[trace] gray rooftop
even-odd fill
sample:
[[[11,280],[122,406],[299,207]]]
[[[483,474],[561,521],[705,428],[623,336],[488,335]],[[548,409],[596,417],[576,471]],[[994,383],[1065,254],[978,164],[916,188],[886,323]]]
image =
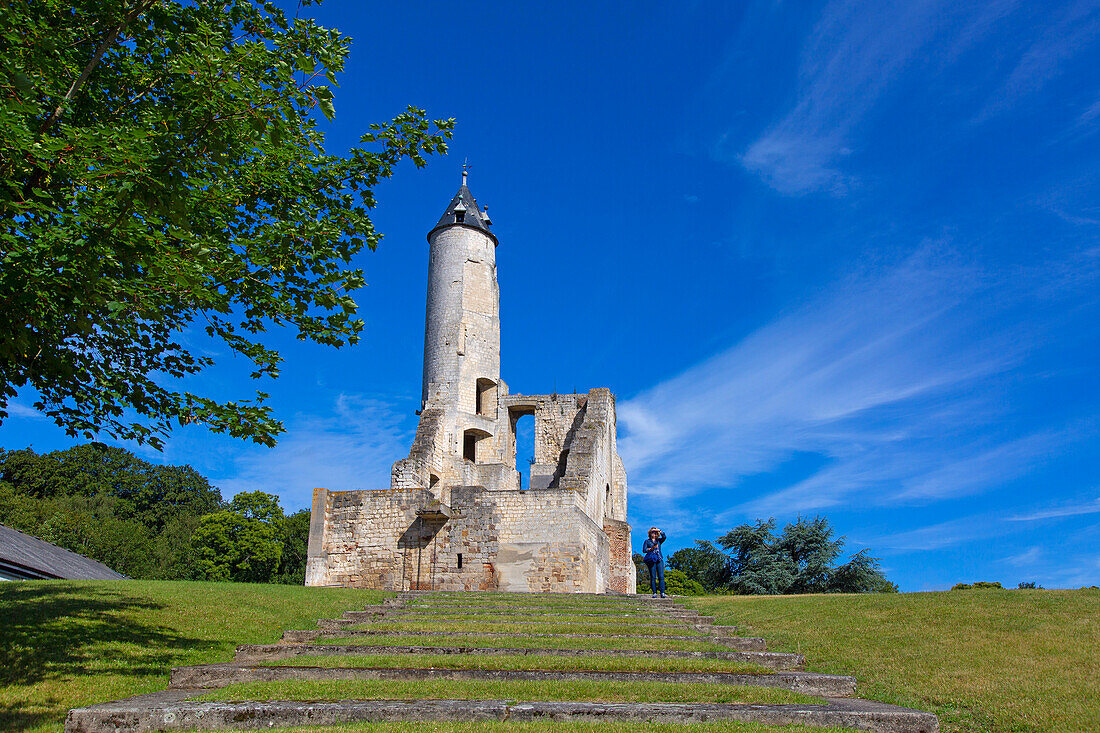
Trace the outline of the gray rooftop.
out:
[[[123,576],[101,563],[0,524],[0,578],[49,579],[127,579]]]
[[[487,210],[482,210],[466,184],[467,175],[464,170],[461,185],[432,231],[445,227],[458,224],[464,226],[475,228],[484,232],[496,243],[496,238],[490,230],[491,221],[488,216]],[[457,221],[456,210],[461,203],[465,210],[461,223]]]

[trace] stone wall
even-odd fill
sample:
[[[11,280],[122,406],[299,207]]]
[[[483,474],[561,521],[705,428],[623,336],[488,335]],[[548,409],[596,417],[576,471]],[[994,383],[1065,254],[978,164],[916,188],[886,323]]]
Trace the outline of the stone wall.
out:
[[[320,489],[315,492],[314,516],[324,516],[324,530],[315,537],[312,526],[306,584],[392,589],[497,590],[528,592],[606,592],[610,580],[611,550],[605,530],[586,515],[575,492],[558,490],[492,492],[478,486],[452,487],[451,494],[455,506],[446,517],[429,513],[436,504],[426,490],[395,490],[330,492]]]
[[[609,547],[610,553],[608,590],[615,592],[631,594],[636,593],[636,568],[633,561],[630,531],[630,525],[625,522],[611,519],[605,519],[603,529],[609,541]]]
[[[430,576],[431,566],[430,546],[443,523],[437,520],[427,519],[417,514],[438,504],[426,489],[401,489],[335,492],[317,488],[314,493],[313,517],[324,516],[323,527],[315,534],[312,521],[308,551],[306,584],[389,589],[409,589],[420,579]]]

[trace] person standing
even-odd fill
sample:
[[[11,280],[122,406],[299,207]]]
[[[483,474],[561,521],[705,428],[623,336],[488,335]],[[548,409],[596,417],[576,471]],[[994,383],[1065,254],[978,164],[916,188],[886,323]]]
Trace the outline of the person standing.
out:
[[[656,598],[659,590],[661,598],[665,598],[664,560],[661,546],[666,538],[665,532],[656,527],[651,527],[647,538],[644,542],[642,548],[645,563],[649,571],[650,585],[653,592],[651,597]]]

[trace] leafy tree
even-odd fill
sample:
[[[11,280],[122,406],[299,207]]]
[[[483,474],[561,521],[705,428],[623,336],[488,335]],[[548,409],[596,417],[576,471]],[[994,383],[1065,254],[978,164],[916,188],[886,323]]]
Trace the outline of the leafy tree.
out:
[[[754,525],[744,524],[735,528],[717,540],[718,545],[732,553],[730,567],[731,573],[729,588],[736,593],[770,595],[785,593],[795,580],[797,569],[791,557],[782,553],[778,548],[772,530],[776,524],[774,518],[767,521],[759,521]]]
[[[201,517],[190,539],[190,550],[196,575],[201,579],[245,582],[303,582],[310,513],[304,510],[286,519],[276,496],[259,491],[237,493],[227,509]]]
[[[363,325],[351,293],[364,284],[363,273],[350,263],[364,247],[374,250],[380,238],[367,215],[375,203],[373,189],[405,158],[422,167],[426,155],[445,152],[452,125],[411,107],[387,123],[370,125],[360,144],[342,156],[326,153],[315,113],[334,117],[332,89],[348,55],[350,39],[304,18],[291,18],[267,0],[74,0],[13,0],[5,5],[0,52],[0,281],[0,421],[9,400],[26,387],[37,393],[36,407],[75,437],[102,433],[160,447],[173,425],[192,423],[271,446],[282,429],[258,390],[254,399],[223,401],[177,388],[180,380],[214,363],[184,331],[205,333],[214,343],[251,363],[253,378],[278,376],[281,356],[260,339],[267,328],[290,326],[299,338],[335,347],[357,342]]]
[[[114,510],[121,518],[137,520],[153,531],[160,531],[170,519],[181,514],[202,514],[211,512],[221,507],[221,494],[200,474],[189,466],[159,466],[146,462],[127,450],[98,443],[93,443],[40,455],[31,450],[0,451],[0,480],[8,483],[21,494],[41,498],[78,495],[93,496],[101,494],[113,496],[118,500]]]
[[[844,537],[833,539],[833,530],[825,517],[801,518],[785,527],[781,535],[776,537],[773,532],[776,523],[774,519],[738,526],[717,540],[717,544],[728,552],[728,590],[745,594],[776,594],[838,592],[897,592],[897,586],[887,580],[880,570],[877,559],[870,556],[866,548],[852,555],[847,563],[837,566],[832,565],[840,555],[844,544]]]
[[[229,510],[248,518],[275,525],[281,523],[284,519],[284,514],[276,496],[259,491],[237,493],[229,504]]]
[[[849,562],[832,570],[826,589],[831,592],[851,593],[871,592],[884,578],[878,567],[878,561],[869,555],[869,550],[864,549],[851,556]]]
[[[215,581],[258,582],[270,582],[279,566],[283,549],[278,536],[278,528],[272,524],[247,517],[229,509],[202,516],[191,538],[196,572],[198,578]]]
[[[72,495],[43,500],[29,500],[36,502],[33,521],[29,526],[9,525],[39,537],[46,541],[102,562],[118,572],[131,577],[151,577],[155,566],[155,556],[153,551],[154,535],[138,521],[120,518],[117,512],[118,499],[105,494],[98,494],[93,496]]]
[[[790,558],[795,568],[794,578],[785,592],[790,593],[820,593],[837,587],[831,587],[836,581],[833,564],[839,555],[844,542],[843,538],[832,539],[833,531],[826,518],[819,516],[812,519],[800,517],[793,523],[787,525],[775,545],[779,553]],[[853,567],[850,572],[856,572],[857,568]],[[866,564],[861,562],[860,569]]]
[[[683,548],[673,553],[668,560],[669,567],[682,572],[690,579],[698,583],[708,591],[712,591],[728,586],[730,577],[728,558],[713,543],[697,540],[694,548]]]
[[[680,570],[673,568],[668,565],[671,561],[671,556],[667,562],[664,574],[667,594],[674,595],[689,595],[693,596],[706,595],[707,591],[701,584]],[[648,569],[644,562],[644,556],[636,552],[633,556],[637,574],[637,589],[639,593],[652,593]]]
[[[972,584],[966,583],[958,583],[953,586],[951,590],[991,589],[1000,589],[1003,587],[1001,583],[997,581],[992,582],[982,581],[978,581]]]
[[[200,575],[195,551],[192,544],[192,537],[200,521],[200,517],[189,514],[182,514],[168,521],[163,530],[156,538],[155,553],[158,563],[155,576],[160,579],[173,580],[187,580],[198,579]]]
[[[137,578],[194,578],[194,558],[189,539],[201,515],[223,508],[220,492],[190,466],[155,466],[125,450],[95,443],[40,455],[31,450],[0,451],[0,522],[101,562],[121,573]]]
[[[1033,581],[1023,581],[1018,583],[1017,589],[1042,589],[1044,588]]]
[[[279,569],[275,580],[280,583],[296,585],[304,585],[308,548],[308,542],[311,514],[310,510],[301,510],[285,518],[282,524],[282,531],[281,540],[283,548]]]

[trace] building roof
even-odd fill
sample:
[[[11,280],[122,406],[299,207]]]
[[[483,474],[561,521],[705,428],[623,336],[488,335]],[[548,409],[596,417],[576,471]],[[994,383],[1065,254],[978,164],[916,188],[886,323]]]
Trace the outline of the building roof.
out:
[[[496,243],[496,238],[490,230],[491,222],[486,209],[482,211],[467,185],[467,173],[464,169],[462,176],[462,184],[437,223],[429,233],[429,238],[432,232],[444,227],[458,225],[477,229],[485,233]],[[456,210],[461,210],[463,214],[462,222],[456,221]]]
[[[123,576],[103,564],[0,524],[0,578],[51,579],[127,579]]]

